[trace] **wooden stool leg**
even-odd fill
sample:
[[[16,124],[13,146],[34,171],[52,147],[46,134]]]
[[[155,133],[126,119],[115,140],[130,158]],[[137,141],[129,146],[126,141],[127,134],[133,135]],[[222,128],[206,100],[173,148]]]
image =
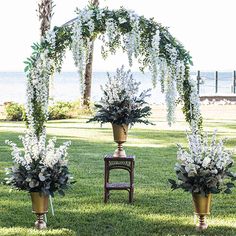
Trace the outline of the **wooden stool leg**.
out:
[[[130,191],[130,203],[134,202],[133,201],[133,195],[134,191],[133,186]]]
[[[105,166],[104,181],[104,203],[107,203],[109,194],[109,192],[107,188],[107,183],[109,183],[109,166],[108,161],[105,161]]]
[[[130,177],[130,194],[129,192],[130,203],[134,202],[133,201],[134,186],[134,163],[132,160],[131,164]]]
[[[104,198],[104,203],[107,203],[108,199],[108,194],[109,194],[107,189],[105,189]]]
[[[129,203],[132,203],[132,196],[131,189],[128,190],[129,194]]]

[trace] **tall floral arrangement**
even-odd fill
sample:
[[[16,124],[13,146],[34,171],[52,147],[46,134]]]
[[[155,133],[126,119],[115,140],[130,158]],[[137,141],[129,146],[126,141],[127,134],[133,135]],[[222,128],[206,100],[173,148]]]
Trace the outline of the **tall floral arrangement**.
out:
[[[118,68],[115,75],[112,77],[108,72],[108,82],[102,87],[103,95],[101,99],[98,103],[95,103],[96,113],[93,118],[90,119],[89,122],[94,121],[100,122],[101,124],[106,123],[110,123],[118,125],[122,125],[124,124],[132,126],[136,123],[152,124],[147,119],[151,114],[151,108],[147,104],[146,98],[150,96],[150,89],[140,92],[139,91],[139,87],[140,83],[136,81],[130,71],[125,71],[123,65],[120,69]]]
[[[232,152],[226,149],[224,145],[224,139],[222,139],[217,142],[216,135],[216,130],[213,134],[210,143],[209,138],[207,132],[202,135],[198,133],[193,125],[191,133],[187,133],[187,137],[189,146],[187,150],[180,145],[178,145],[178,149],[177,156],[178,162],[175,166],[175,170],[178,181],[170,179],[169,181],[171,184],[172,189],[176,189],[181,188],[185,191],[198,194],[207,195],[211,193],[215,194],[220,192],[231,193],[231,189],[234,187],[234,183],[232,181],[236,180],[236,174],[232,173],[231,168],[233,165]]]
[[[64,191],[69,187],[70,183],[72,183],[72,178],[69,173],[67,162],[68,162],[67,155],[67,148],[70,144],[70,142],[67,142],[60,146],[61,147],[56,148],[56,139],[50,139],[46,146],[46,134],[41,135],[39,140],[37,136],[29,132],[22,136],[20,138],[23,144],[23,151],[18,148],[16,144],[10,141],[5,142],[12,147],[12,156],[14,164],[12,167],[7,169],[7,176],[5,179],[5,183],[9,185],[18,190],[24,190],[30,192],[40,192],[46,195],[54,196],[54,192],[58,191],[59,194],[64,195]]]

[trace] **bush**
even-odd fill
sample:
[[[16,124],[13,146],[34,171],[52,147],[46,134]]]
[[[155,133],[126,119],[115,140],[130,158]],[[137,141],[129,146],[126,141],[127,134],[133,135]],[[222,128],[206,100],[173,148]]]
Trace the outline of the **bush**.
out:
[[[11,102],[10,102],[3,104],[5,105],[6,119],[6,120],[13,121],[20,121],[24,120],[25,116],[25,109],[23,105],[17,103]]]
[[[49,107],[49,120],[68,119],[73,118],[77,118],[82,115],[91,115],[92,113],[93,112],[89,109],[82,108],[81,105],[80,101],[69,102],[65,102],[59,101],[53,105]]]
[[[71,103],[72,105],[72,111],[73,117],[77,117],[76,118],[83,115],[91,115],[94,111],[93,112],[92,108],[94,105],[94,104],[90,102],[90,106],[89,108],[87,107],[82,107],[81,103],[79,102],[81,101],[75,101]]]
[[[82,115],[89,115],[93,112],[89,109],[85,109],[81,107],[81,103],[79,101],[69,102],[65,102],[59,101],[54,104],[55,105],[49,106],[49,120],[54,120],[65,119],[76,118]],[[16,103],[12,102],[8,102],[3,105],[5,106],[6,120],[13,121],[20,121],[25,120],[25,109],[23,105]]]
[[[72,103],[68,102],[56,102],[54,105],[49,107],[49,120],[65,119],[72,118],[71,109],[72,111]]]

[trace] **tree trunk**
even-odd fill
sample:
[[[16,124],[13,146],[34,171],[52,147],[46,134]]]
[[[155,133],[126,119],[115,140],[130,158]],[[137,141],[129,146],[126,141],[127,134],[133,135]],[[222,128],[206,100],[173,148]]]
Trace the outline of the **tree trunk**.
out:
[[[90,108],[91,89],[92,81],[92,72],[93,56],[94,46],[94,42],[91,38],[90,54],[89,52],[88,59],[88,63],[86,65],[85,71],[84,86],[83,103],[84,108]]]
[[[93,63],[94,45],[94,41],[91,37],[90,42],[91,44],[89,52],[90,50],[90,52],[88,56],[88,63],[86,64],[84,82],[84,86],[83,103],[83,107],[89,109],[90,107],[91,92],[92,80],[92,67]],[[90,3],[95,6],[97,6],[99,5],[99,1],[97,0],[92,0]]]
[[[52,14],[53,5],[53,1],[51,0],[40,0],[38,4],[38,10],[40,25],[40,37],[42,38],[50,28],[51,24],[51,20],[53,13]]]
[[[46,34],[48,30],[49,31],[51,27],[51,21],[53,14],[53,9],[54,5],[53,4],[53,0],[39,0],[38,3],[38,15],[40,23],[40,37],[41,41],[42,39]],[[49,101],[53,102],[53,95],[54,79],[54,75],[52,75],[50,76],[49,87]]]

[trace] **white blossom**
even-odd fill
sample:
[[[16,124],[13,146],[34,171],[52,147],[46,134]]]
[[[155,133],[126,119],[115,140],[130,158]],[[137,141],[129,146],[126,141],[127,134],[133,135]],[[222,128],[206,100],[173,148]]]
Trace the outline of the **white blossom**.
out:
[[[215,130],[212,136],[212,140],[210,144],[208,142],[208,134],[206,133],[202,136],[196,132],[195,127],[192,127],[192,133],[187,133],[187,137],[189,142],[189,150],[184,150],[179,144],[178,147],[177,158],[184,167],[187,173],[197,170],[198,175],[201,175],[201,171],[203,173],[208,172],[216,175],[220,172],[225,171],[228,166],[233,163],[232,154],[230,151],[225,150],[224,143],[222,139],[217,142],[216,139],[216,132]]]
[[[12,150],[11,154],[14,162],[28,169],[32,163],[39,160],[43,167],[53,168],[55,164],[60,163],[58,164],[67,166],[67,159],[66,159],[68,155],[67,150],[71,143],[70,141],[66,142],[62,145],[57,148],[56,145],[56,138],[50,139],[46,145],[46,134],[47,133],[43,132],[39,139],[36,135],[29,130],[27,130],[25,135],[19,137],[22,141],[24,150],[22,153],[15,143],[10,141],[6,141],[7,144],[11,146]]]

